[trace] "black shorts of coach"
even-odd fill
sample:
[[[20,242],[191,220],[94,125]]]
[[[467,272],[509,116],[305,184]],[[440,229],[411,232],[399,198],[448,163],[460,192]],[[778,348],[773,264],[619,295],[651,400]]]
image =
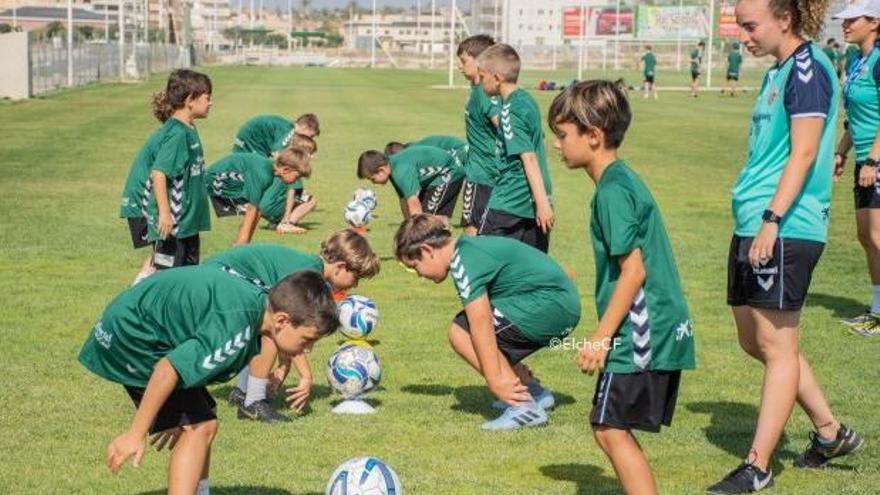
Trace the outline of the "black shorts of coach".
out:
[[[681,372],[677,370],[673,371],[648,370],[635,373],[625,373],[603,372],[598,378],[592,402],[593,407],[590,416],[592,426],[603,426],[625,430],[635,429],[652,432],[659,432],[662,426],[671,426],[677,399]]]
[[[511,366],[514,366],[530,355],[547,346],[528,339],[517,327],[504,316],[493,308],[493,325],[497,343],[499,350],[506,358]],[[469,321],[465,312],[461,311],[453,318],[453,323],[469,333],[471,331]]]
[[[217,419],[216,412],[216,402],[210,394],[205,386],[193,388],[173,390],[159,410],[153,423],[150,427],[150,435],[172,428],[190,425]],[[129,386],[123,386],[136,407],[139,407],[145,392],[144,388]]]
[[[859,184],[859,175],[864,162],[857,162],[854,171],[854,189],[855,209],[875,209],[880,208],[880,167],[877,168],[878,172],[878,180],[873,187],[861,187]]]
[[[789,311],[798,311],[803,307],[809,288],[813,272],[824,250],[824,243],[813,241],[784,238],[779,238],[774,246],[772,259],[757,267],[751,265],[748,256],[754,237],[733,236],[730,248],[728,266],[728,305],[733,306],[747,306],[759,309],[767,309]]]
[[[422,189],[419,194],[419,198],[423,212],[444,216],[448,218],[453,214],[457,197],[462,187],[463,179],[445,183],[435,186],[430,186]]]
[[[535,248],[547,253],[549,249],[549,234],[543,232],[534,218],[523,218],[493,209],[488,209],[478,230],[478,235],[492,235],[506,237],[518,240]]]

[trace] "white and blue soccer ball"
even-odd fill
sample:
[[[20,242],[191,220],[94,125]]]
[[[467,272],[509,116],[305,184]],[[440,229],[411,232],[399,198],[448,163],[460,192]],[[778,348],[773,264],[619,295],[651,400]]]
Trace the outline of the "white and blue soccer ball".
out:
[[[345,220],[351,225],[357,227],[366,225],[371,220],[371,211],[369,207],[362,202],[354,200],[349,202],[345,209],[344,216]]]
[[[376,194],[372,189],[366,188],[359,188],[354,191],[352,200],[361,202],[365,205],[372,211],[377,207],[378,202]]]
[[[381,379],[382,371],[379,359],[367,343],[359,343],[345,342],[329,358],[326,369],[328,381],[332,388],[346,399],[354,399],[369,392],[377,387]]]
[[[366,339],[375,329],[378,323],[378,311],[375,302],[365,296],[353,295],[345,298],[338,304],[339,318],[341,326],[341,333],[351,339]]]
[[[348,460],[338,467],[331,477],[325,491],[325,495],[403,495],[403,489],[397,475],[393,469],[380,460],[373,457],[356,457]]]

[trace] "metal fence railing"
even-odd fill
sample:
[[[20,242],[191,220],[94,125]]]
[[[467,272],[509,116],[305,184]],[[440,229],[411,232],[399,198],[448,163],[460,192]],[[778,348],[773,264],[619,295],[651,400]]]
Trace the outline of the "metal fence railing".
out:
[[[85,43],[75,44],[70,51],[63,43],[40,43],[32,42],[29,48],[31,80],[31,92],[35,95],[70,86],[68,82],[68,57],[72,55],[72,86],[78,86],[108,80],[137,79],[151,73],[167,71],[177,68],[188,67],[190,63],[189,51],[176,45],[155,43],[151,44],[139,44],[134,47],[126,45],[120,68],[119,45],[114,43]]]

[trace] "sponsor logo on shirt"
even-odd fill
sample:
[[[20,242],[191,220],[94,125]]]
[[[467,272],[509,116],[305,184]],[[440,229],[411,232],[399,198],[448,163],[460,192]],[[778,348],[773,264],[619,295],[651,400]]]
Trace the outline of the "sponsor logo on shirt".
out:
[[[693,323],[691,320],[687,320],[682,322],[677,326],[675,340],[677,341],[681,341],[686,338],[693,338]]]
[[[96,341],[106,349],[110,349],[112,341],[112,334],[111,334],[103,329],[102,321],[100,319],[93,328],[93,331]]]

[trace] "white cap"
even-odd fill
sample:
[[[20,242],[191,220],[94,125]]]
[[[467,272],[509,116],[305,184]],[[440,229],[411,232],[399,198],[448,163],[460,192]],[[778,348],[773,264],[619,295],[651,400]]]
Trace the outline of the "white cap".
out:
[[[880,0],[849,0],[845,9],[833,16],[833,19],[838,20],[854,19],[865,16],[865,17],[880,18]]]

